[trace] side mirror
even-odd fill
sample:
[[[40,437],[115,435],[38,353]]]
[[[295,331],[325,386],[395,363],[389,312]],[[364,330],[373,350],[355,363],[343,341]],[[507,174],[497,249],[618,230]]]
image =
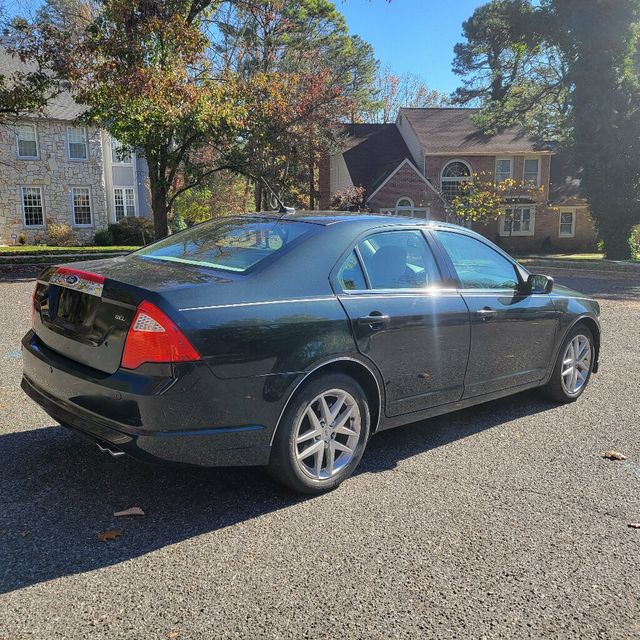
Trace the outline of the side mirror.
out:
[[[527,288],[530,293],[541,294],[549,294],[553,289],[554,281],[552,277],[539,274],[530,274],[527,280]]]

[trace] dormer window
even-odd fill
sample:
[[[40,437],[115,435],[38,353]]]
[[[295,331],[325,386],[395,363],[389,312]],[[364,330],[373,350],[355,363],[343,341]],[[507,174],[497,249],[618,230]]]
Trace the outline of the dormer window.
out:
[[[465,162],[461,160],[452,160],[443,169],[441,177],[441,191],[444,198],[450,202],[461,193],[461,186],[464,182],[468,182],[472,180],[472,174],[471,167]]]

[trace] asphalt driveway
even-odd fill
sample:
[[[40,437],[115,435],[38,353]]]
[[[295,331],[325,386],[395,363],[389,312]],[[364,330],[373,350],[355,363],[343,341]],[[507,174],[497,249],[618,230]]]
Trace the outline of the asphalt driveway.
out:
[[[528,393],[378,435],[370,444],[358,474],[333,494],[311,499],[300,498],[274,484],[259,469],[189,471],[148,467],[127,459],[114,460],[99,453],[96,447],[52,423],[20,390],[20,340],[29,324],[32,283],[28,272],[0,282],[0,639],[107,638],[286,638],[290,637],[409,638],[640,638],[640,531],[627,526],[640,520],[640,277],[576,272],[555,273],[559,282],[591,293],[601,301],[604,330],[601,370],[580,402],[559,407]],[[135,505],[147,513],[139,519],[115,519],[112,512]],[[121,526],[124,535],[108,543],[97,542],[97,532]],[[616,462],[600,457],[607,448],[623,452],[628,459]]]

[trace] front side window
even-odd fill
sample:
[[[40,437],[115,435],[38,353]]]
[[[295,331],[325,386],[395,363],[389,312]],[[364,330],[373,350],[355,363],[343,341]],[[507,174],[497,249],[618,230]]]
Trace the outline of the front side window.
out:
[[[127,187],[116,187],[114,190],[114,208],[116,221],[119,221],[125,217],[131,217],[136,215],[134,189]]]
[[[72,190],[73,215],[74,219],[74,225],[79,226],[89,226],[92,224],[91,209],[91,204],[90,189],[87,187],[73,187]]]
[[[519,206],[517,207],[509,207],[505,209],[505,214],[501,219],[500,235],[504,236],[530,236],[534,235],[535,229],[535,211],[534,207],[528,206]]]
[[[470,181],[472,175],[470,167],[465,162],[459,161],[452,161],[447,164],[442,171],[441,184],[441,189],[443,197],[450,202],[461,193],[461,185],[465,182]]]
[[[539,176],[540,160],[537,158],[526,158],[524,161],[524,175],[523,177],[525,185],[530,187],[533,186],[539,186]]]
[[[354,250],[343,263],[338,272],[338,281],[343,291],[358,290],[363,290],[367,288],[364,275],[358,259]]]
[[[28,124],[16,126],[16,137],[17,141],[18,157],[23,158],[38,158],[38,150],[36,129],[34,125],[29,125]]]
[[[452,262],[457,273],[462,289],[516,289],[518,285],[518,279],[514,265],[496,251],[481,241],[469,236],[457,233],[445,231],[438,231],[437,234]]]
[[[134,253],[135,256],[181,264],[213,268],[231,272],[243,273],[267,258],[273,256],[292,243],[312,234],[319,229],[318,225],[307,223],[276,219],[246,218],[219,219],[204,223],[168,237]]]
[[[38,227],[43,226],[44,222],[43,209],[42,191],[40,187],[21,187],[21,194],[24,222],[26,227],[34,226]]]
[[[437,286],[441,281],[438,267],[431,251],[422,233],[417,230],[382,232],[371,236],[360,243],[358,247],[372,289],[411,289]]]
[[[512,176],[512,159],[496,159],[496,183],[499,184],[504,181],[510,179]]]
[[[111,144],[112,164],[132,164],[132,156],[131,151],[122,145],[119,141],[114,138],[111,138]]]
[[[560,220],[559,237],[573,237],[575,234],[575,210],[571,211],[562,211],[560,214]]]
[[[83,127],[67,127],[68,151],[69,160],[86,160],[88,157],[88,149],[86,133],[86,129]]]

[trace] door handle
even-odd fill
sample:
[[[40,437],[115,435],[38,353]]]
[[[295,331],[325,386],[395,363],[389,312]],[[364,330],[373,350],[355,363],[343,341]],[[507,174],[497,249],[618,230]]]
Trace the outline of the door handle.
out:
[[[485,307],[478,310],[477,313],[480,317],[481,321],[486,322],[490,321],[495,318],[497,314],[496,310],[489,307]]]
[[[370,327],[373,330],[377,330],[382,328],[386,326],[390,323],[390,316],[389,316],[377,311],[373,311],[368,315],[357,318],[358,325],[362,325]]]

